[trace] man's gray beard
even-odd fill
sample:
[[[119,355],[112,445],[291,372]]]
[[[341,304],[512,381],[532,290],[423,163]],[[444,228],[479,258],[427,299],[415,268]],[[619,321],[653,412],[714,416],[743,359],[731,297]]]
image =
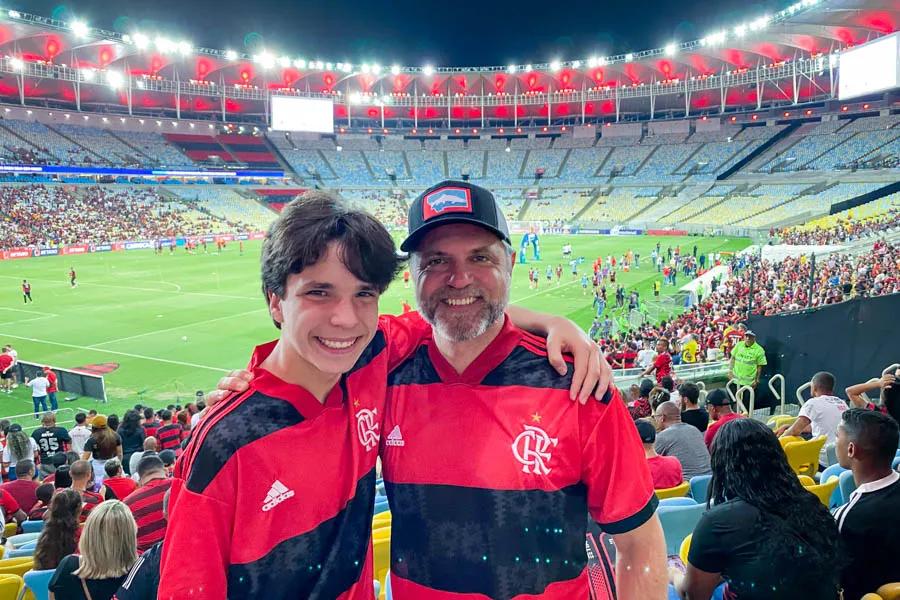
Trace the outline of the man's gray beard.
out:
[[[457,320],[453,324],[437,318],[433,315],[424,315],[426,319],[433,327],[437,335],[453,342],[464,342],[472,340],[482,335],[495,323],[503,317],[506,304],[501,302],[487,304],[481,315],[475,321]]]

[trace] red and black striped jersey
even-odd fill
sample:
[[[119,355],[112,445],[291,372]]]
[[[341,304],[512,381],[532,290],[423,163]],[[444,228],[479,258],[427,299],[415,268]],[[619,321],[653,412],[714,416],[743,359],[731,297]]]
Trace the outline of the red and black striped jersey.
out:
[[[273,600],[291,598],[370,599],[374,596],[372,557],[370,541],[375,489],[375,467],[384,411],[387,374],[414,346],[414,328],[422,323],[417,316],[412,319],[380,318],[379,330],[351,371],[344,375],[322,404],[304,388],[286,383],[260,367],[276,342],[257,347],[250,365],[253,377],[249,390],[220,402],[195,428],[183,456],[178,460],[171,495],[171,513],[164,542],[159,594],[161,600],[192,598],[264,598]],[[185,569],[185,561],[200,567]]]
[[[560,599],[587,598],[589,585],[585,542],[589,516],[611,535],[631,531],[650,519],[658,504],[640,441],[626,407],[615,387],[599,401],[593,398],[584,405],[569,400],[570,375],[561,377],[548,362],[545,340],[514,327],[508,319],[501,332],[462,374],[457,373],[428,336],[389,377],[389,396],[382,440],[383,475],[392,512],[391,581],[395,600],[472,599]]]
[[[169,449],[175,450],[180,447],[183,429],[179,423],[169,423],[158,428],[156,432],[156,437],[161,451]]]
[[[137,548],[140,553],[145,552],[164,538],[167,522],[163,510],[163,502],[165,494],[171,487],[172,480],[167,478],[161,478],[152,480],[125,497],[123,501],[130,509],[137,525]]]

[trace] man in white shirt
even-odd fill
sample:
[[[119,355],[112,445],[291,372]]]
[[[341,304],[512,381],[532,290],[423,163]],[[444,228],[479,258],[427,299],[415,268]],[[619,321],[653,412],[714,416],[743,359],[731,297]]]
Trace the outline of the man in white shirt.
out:
[[[779,430],[782,436],[795,436],[808,432],[814,438],[824,435],[826,439],[825,446],[835,443],[842,413],[848,409],[847,402],[833,395],[835,379],[833,374],[826,372],[817,372],[811,380],[811,391],[812,397],[801,407],[797,420],[790,426]],[[827,465],[827,451],[824,446],[820,453],[820,464]]]
[[[87,415],[82,412],[78,412],[75,416],[76,425],[70,430],[69,434],[71,438],[72,450],[80,455],[82,454],[85,443],[90,438],[92,433],[90,428],[86,425]]]
[[[644,340],[642,343],[642,348],[639,352],[637,358],[637,363],[643,369],[647,369],[653,362],[656,356],[656,352],[652,349],[651,349],[648,341]]]
[[[30,380],[27,377],[24,384],[32,388],[32,397],[34,409],[34,417],[39,419],[39,405],[41,412],[47,412],[47,391],[50,385],[49,381],[42,371],[41,374]]]

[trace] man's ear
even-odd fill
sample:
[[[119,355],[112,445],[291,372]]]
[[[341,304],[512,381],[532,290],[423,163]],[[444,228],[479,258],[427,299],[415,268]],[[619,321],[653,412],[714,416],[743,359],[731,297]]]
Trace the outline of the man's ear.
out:
[[[852,459],[857,458],[859,450],[854,442],[848,442],[847,449],[847,456]]]

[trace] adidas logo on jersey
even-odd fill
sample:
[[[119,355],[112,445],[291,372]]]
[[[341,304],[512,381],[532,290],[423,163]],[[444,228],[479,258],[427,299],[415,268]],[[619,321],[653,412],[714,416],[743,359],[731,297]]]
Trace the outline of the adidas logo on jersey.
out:
[[[266,496],[262,508],[263,512],[267,512],[282,502],[294,496],[295,492],[286,487],[283,483],[278,480],[276,480],[272,485]]]
[[[387,437],[386,445],[390,446],[394,446],[401,447],[405,445],[405,441],[404,441],[400,430],[399,425],[396,425]]]

